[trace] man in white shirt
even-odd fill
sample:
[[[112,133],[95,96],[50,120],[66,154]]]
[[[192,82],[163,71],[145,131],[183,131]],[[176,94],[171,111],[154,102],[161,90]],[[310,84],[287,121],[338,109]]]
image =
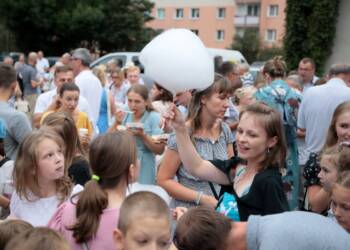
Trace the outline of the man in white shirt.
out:
[[[95,125],[98,120],[99,116],[100,106],[102,91],[102,85],[98,78],[93,74],[89,67],[91,61],[91,57],[90,53],[87,49],[83,48],[77,48],[73,53],[71,59],[71,64],[73,71],[75,75],[75,83],[79,86],[80,90],[80,94],[86,98],[91,108],[92,117],[90,117]]]
[[[45,74],[48,73],[49,69],[49,63],[47,59],[43,57],[45,56],[44,55],[42,51],[38,51],[37,56],[38,56],[37,61],[36,68],[40,77],[45,77]]]
[[[299,109],[298,118],[298,122],[299,134],[304,133],[307,153],[316,153],[320,152],[324,145],[326,138],[326,136],[334,111],[338,105],[346,101],[350,101],[350,66],[345,64],[338,64],[331,67],[329,74],[331,78],[326,84],[310,88],[304,95]]]
[[[56,67],[54,81],[56,88],[52,90],[42,94],[37,99],[34,112],[34,124],[37,129],[40,125],[40,121],[43,114],[48,111],[58,109],[59,92],[61,88],[64,83],[70,83],[74,82],[74,74],[72,68],[69,66],[60,66]],[[79,110],[88,114],[90,119],[91,114],[90,107],[86,99],[82,96],[79,97],[78,108]]]
[[[315,72],[316,66],[314,60],[310,58],[304,58],[300,60],[298,67],[298,74],[301,80],[302,84],[302,93],[303,93],[311,87],[313,87],[318,78],[319,77],[315,76]]]

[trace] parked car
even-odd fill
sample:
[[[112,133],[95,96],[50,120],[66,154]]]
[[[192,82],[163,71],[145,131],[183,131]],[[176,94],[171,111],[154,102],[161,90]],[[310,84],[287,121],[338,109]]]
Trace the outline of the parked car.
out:
[[[17,62],[21,53],[19,52],[1,52],[0,55],[0,61],[1,63],[6,56],[10,56],[14,61],[14,63]]]
[[[116,52],[114,53],[110,53],[106,55],[99,58],[90,64],[90,67],[93,68],[101,64],[102,64],[106,65],[109,61],[113,59],[117,61],[119,65],[120,68],[124,67],[127,63],[134,63],[134,65],[138,66],[141,68],[141,72],[143,72],[143,65],[140,63],[139,58],[139,52]]]

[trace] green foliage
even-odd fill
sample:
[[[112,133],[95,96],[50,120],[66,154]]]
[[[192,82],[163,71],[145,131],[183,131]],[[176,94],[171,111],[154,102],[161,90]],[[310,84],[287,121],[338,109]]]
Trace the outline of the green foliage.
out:
[[[256,61],[260,46],[260,42],[259,33],[257,29],[250,28],[247,28],[244,33],[242,37],[238,35],[235,36],[234,39],[233,43],[231,47],[232,49],[240,51],[245,57],[249,63]]]
[[[278,47],[272,47],[270,48],[266,48],[260,49],[259,53],[257,57],[257,60],[260,61],[266,61],[273,58],[277,56],[282,56],[283,54],[283,49]]]
[[[287,62],[290,69],[294,69],[298,67],[298,62],[304,57],[310,57],[314,59],[316,64],[318,74],[322,74],[324,65],[331,52],[335,35],[340,0],[302,0],[298,1],[292,0],[287,0],[286,17],[286,33],[284,39],[284,54]]]
[[[136,50],[142,48],[144,45],[153,34],[151,30],[144,27],[144,23],[152,18],[145,14],[151,11],[153,4],[148,0],[0,0],[0,14],[6,22],[6,26],[12,31],[15,37],[18,48],[23,51],[43,49],[47,54],[57,55],[70,49],[86,44],[92,45],[98,43],[101,50]]]

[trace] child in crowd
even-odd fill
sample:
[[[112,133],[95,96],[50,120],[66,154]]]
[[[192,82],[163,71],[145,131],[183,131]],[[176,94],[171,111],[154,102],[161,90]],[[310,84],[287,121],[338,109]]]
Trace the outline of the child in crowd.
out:
[[[193,250],[262,250],[271,250],[275,249],[292,250],[308,250],[312,249],[323,250],[331,249],[336,250],[350,249],[350,238],[348,233],[341,227],[329,219],[317,214],[297,211],[265,216],[251,215],[247,222],[233,222],[228,218],[221,214],[207,207],[199,207],[191,209],[180,218],[178,222],[174,238],[174,244],[178,249]],[[350,191],[347,194],[349,198]]]
[[[137,153],[134,139],[126,132],[118,132],[100,135],[92,141],[90,148],[90,163],[93,174],[92,179],[86,183],[84,191],[61,205],[56,212],[48,224],[48,226],[61,232],[68,241],[72,250],[91,249],[95,249],[114,250],[114,244],[112,232],[117,226],[120,207],[125,197],[128,184],[136,180],[139,169],[137,158]]]
[[[341,144],[325,149],[321,156],[320,165],[320,171],[318,175],[320,182],[320,190],[314,195],[310,201],[309,205],[311,210],[319,210],[321,206],[325,210],[329,209],[331,197],[331,192],[336,180],[338,175],[342,173],[343,171],[350,170],[350,150],[349,145]],[[328,216],[333,217],[330,209],[329,211]]]
[[[307,210],[311,210],[314,212],[321,213],[325,211],[329,207],[329,192],[327,196],[320,184],[320,180],[318,174],[320,170],[319,156],[315,155],[313,160],[309,160],[306,165],[303,173],[306,181],[305,184],[305,188],[306,188],[304,201],[303,208]],[[323,151],[326,151],[327,149],[342,143],[348,143],[350,139],[350,101],[340,104],[335,110],[328,131]],[[328,197],[326,200],[325,196]]]
[[[120,216],[118,224],[118,228],[114,230],[114,237],[117,249],[120,250],[131,250],[152,249],[163,250],[168,249],[171,243],[171,220],[170,211],[167,205],[162,198],[150,192],[137,192],[127,197],[123,203],[120,210]]]
[[[31,229],[33,229],[33,226],[27,222],[20,220],[7,220],[0,223],[0,249],[3,250],[7,244],[11,239],[19,234]]]
[[[20,146],[14,168],[13,177],[15,192],[13,192],[10,203],[10,214],[9,218],[16,218],[21,219],[30,223],[34,226],[42,226],[46,225],[60,203],[64,201],[73,193],[81,190],[82,186],[76,186],[73,190],[72,184],[67,174],[67,169],[64,158],[64,143],[60,136],[56,134],[53,130],[47,129],[41,129],[28,135]]]
[[[90,141],[90,139],[86,140],[85,141],[86,137],[80,137],[73,119],[68,113],[60,112],[56,112],[47,116],[44,120],[42,125],[47,126],[56,131],[62,138],[66,145],[65,150],[65,160],[68,167],[68,176],[72,179],[73,183],[78,184],[84,186],[86,182],[90,180],[91,176],[89,163],[87,160],[87,153]]]
[[[42,227],[37,227],[39,228],[34,228],[26,231],[13,238],[6,246],[5,250],[24,250],[22,249],[31,250],[70,250],[69,244],[67,242],[60,234],[51,229]]]
[[[350,171],[348,170],[343,172],[339,175],[339,176],[334,186],[333,187],[331,199],[332,201],[332,211],[338,223],[349,233],[350,233]]]

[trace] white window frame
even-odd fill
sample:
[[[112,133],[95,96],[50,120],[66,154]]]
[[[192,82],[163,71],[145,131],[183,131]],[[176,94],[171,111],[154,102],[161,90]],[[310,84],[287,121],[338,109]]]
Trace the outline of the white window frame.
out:
[[[277,17],[278,15],[279,9],[279,5],[273,4],[275,5],[269,5],[268,10],[267,16],[270,17]]]
[[[224,41],[225,37],[225,30],[221,29],[220,29],[216,31],[216,40],[219,41]]]
[[[265,37],[265,41],[270,42],[276,42],[277,38],[277,30],[275,29],[267,29],[266,32]],[[272,39],[270,39],[269,34],[271,32]]]
[[[226,8],[224,7],[220,7],[218,8],[217,9],[217,19],[225,19],[226,15]],[[221,17],[220,13],[223,14]]]
[[[255,4],[247,4],[246,7],[246,15],[249,16],[255,16],[253,17],[259,16],[260,9],[259,5]],[[250,13],[248,13],[249,7],[251,7],[253,12],[253,13],[248,14]]]
[[[182,8],[175,8],[174,13],[174,19],[178,19],[176,20],[180,19],[183,19],[184,17],[184,9]],[[181,13],[183,14],[181,15],[179,15],[179,16],[176,14]]]
[[[157,8],[157,19],[162,20],[166,19],[165,18],[165,8]],[[163,16],[160,16],[159,14],[161,10],[163,14]]]
[[[190,19],[199,19],[200,17],[200,9],[198,8],[191,8],[190,11],[189,15]],[[191,14],[195,14],[196,13],[198,14],[195,16]],[[198,10],[195,12],[193,11]]]

